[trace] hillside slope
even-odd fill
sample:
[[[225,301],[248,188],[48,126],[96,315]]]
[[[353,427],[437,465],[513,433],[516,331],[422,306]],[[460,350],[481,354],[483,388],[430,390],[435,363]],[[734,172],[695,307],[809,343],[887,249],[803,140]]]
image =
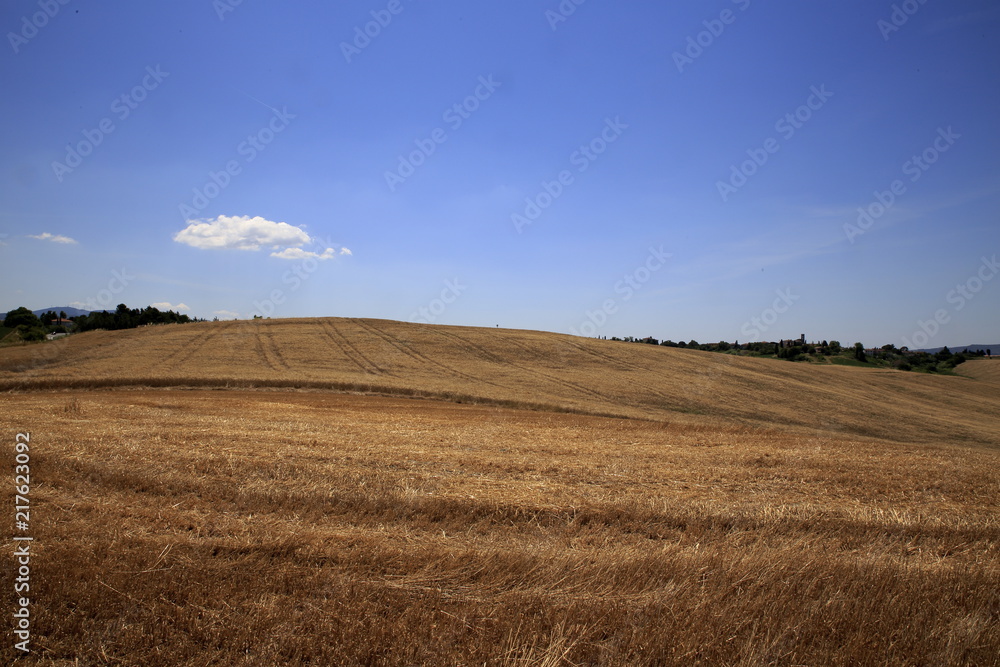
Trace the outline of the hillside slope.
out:
[[[0,389],[44,389],[131,386],[217,386],[328,389],[442,398],[690,423],[722,422],[758,426],[827,431],[905,441],[1000,446],[1000,397],[995,360],[965,363],[967,377],[944,377],[894,371],[818,366],[529,331],[415,324],[381,320],[324,318],[203,323],[109,332],[90,332],[47,344],[0,350]]]

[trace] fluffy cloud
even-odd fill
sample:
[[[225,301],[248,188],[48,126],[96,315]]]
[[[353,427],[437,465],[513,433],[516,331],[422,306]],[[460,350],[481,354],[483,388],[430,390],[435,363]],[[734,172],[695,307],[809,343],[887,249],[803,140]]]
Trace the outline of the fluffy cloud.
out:
[[[256,251],[264,247],[296,247],[304,245],[311,240],[309,235],[302,229],[286,223],[270,221],[260,217],[220,215],[213,220],[189,220],[187,227],[174,235],[173,240],[201,249],[232,249]]]
[[[287,248],[279,252],[272,252],[270,256],[282,259],[293,260],[299,260],[308,258],[312,258],[320,261],[330,259],[340,254],[352,255],[351,251],[346,248],[341,248],[339,253],[332,248],[327,248],[321,253],[307,251],[300,248]]]
[[[166,310],[170,310],[178,312],[187,310],[191,310],[186,304],[182,303],[176,304],[178,305],[173,305],[169,302],[159,302],[150,304],[152,307],[162,311]]]
[[[224,317],[239,318],[239,314],[238,312],[222,309],[224,310],[219,310],[213,311],[213,315]]]
[[[45,232],[39,235],[27,235],[31,238],[65,244],[77,244],[77,241],[69,237],[61,235],[55,235]]]

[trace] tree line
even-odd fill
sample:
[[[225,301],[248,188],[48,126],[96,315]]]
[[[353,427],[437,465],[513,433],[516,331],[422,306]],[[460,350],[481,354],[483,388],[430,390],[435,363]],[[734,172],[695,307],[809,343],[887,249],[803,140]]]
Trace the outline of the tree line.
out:
[[[880,348],[866,349],[861,342],[856,342],[853,346],[845,347],[838,341],[834,340],[817,343],[805,343],[798,340],[771,342],[731,343],[724,341],[702,344],[695,340],[675,342],[671,340],[660,341],[654,338],[612,337],[614,341],[631,342],[748,356],[776,358],[791,361],[828,361],[835,363],[881,367],[889,367],[905,371],[948,372],[967,360],[991,355],[991,350],[965,351],[953,353],[946,347],[935,353],[912,351],[905,347],[899,348],[891,344],[884,345]]]
[[[47,311],[39,317],[27,308],[22,306],[8,312],[3,321],[3,326],[17,331],[20,339],[24,341],[41,341],[50,333],[67,333],[71,331],[80,332],[99,329],[114,330],[127,329],[154,324],[180,324],[196,321],[188,316],[171,310],[162,311],[152,306],[141,308],[130,308],[124,304],[118,304],[116,311],[98,311],[68,319],[65,312]]]

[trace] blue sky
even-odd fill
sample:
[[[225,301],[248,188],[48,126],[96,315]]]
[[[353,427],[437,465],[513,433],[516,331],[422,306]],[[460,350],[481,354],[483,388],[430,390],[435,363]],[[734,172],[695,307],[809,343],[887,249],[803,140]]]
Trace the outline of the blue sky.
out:
[[[157,3],[7,2],[0,14],[3,31],[0,178],[0,308],[169,304],[197,317],[351,316],[709,342],[806,336],[877,345],[913,341],[928,346],[997,342],[1000,332],[1000,280],[995,262],[1000,194],[1000,7],[987,0],[763,2],[759,0],[688,2],[516,1],[479,3],[415,0],[339,3],[208,0]]]

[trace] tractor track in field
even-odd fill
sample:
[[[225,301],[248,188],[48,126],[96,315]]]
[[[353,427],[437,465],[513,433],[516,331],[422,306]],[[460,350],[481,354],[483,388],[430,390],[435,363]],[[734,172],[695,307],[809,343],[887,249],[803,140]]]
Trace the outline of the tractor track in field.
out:
[[[477,384],[487,384],[503,388],[509,388],[483,378],[470,375],[429,357],[399,340],[369,324],[360,320],[352,319],[351,321],[366,329],[391,345],[402,353],[419,362],[435,366],[452,375]]]
[[[282,370],[292,371],[293,370],[284,357],[279,346],[275,340],[273,333],[269,329],[262,332],[265,338],[265,342],[270,348],[275,360]]]
[[[466,347],[474,350],[489,360],[499,364],[511,366],[526,373],[533,374],[570,389],[603,400],[608,400],[605,395],[589,388],[533,368],[524,366],[515,362],[499,357],[492,352],[458,335],[435,328],[435,333],[453,340]],[[521,344],[513,343],[523,349],[527,349]]]
[[[278,372],[291,370],[289,366],[284,360],[274,341],[273,336],[270,332],[264,330],[263,327],[259,327],[256,332],[255,346],[258,354],[264,361],[271,370]]]
[[[630,370],[644,372],[649,370],[642,367],[626,361],[618,359],[608,354],[591,350],[580,344],[569,340],[569,345],[585,353],[589,354],[600,361],[620,365]],[[637,386],[641,387],[647,391],[671,403],[675,403],[676,399],[643,382],[640,382],[633,379],[632,382]]]
[[[363,372],[367,374],[377,375],[386,374],[386,371],[373,362],[356,348],[339,329],[328,322],[324,321],[322,324],[324,332],[331,341],[340,349],[343,354]]]
[[[629,370],[643,372],[649,371],[649,369],[614,357],[607,353],[589,349],[579,343],[572,341],[568,341],[570,346],[590,355],[603,362],[621,365]],[[652,395],[658,396],[664,400],[670,405],[677,405],[677,397],[665,394],[654,386],[633,379],[632,382],[636,387],[641,387]]]
[[[156,369],[171,370],[176,369],[185,363],[206,346],[208,342],[219,335],[220,331],[217,329],[207,331],[189,344],[181,347],[177,351],[173,352],[156,364]]]
[[[611,363],[623,366],[631,370],[643,371],[648,370],[629,362],[618,359],[609,354],[590,349],[581,344],[574,341],[566,341],[568,345],[575,348],[600,360]]]

